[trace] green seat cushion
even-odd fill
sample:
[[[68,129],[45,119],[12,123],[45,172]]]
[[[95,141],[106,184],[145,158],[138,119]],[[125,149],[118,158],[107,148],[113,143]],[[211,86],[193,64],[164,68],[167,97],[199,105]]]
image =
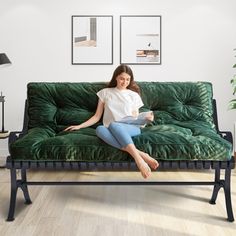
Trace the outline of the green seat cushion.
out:
[[[62,130],[69,125],[83,122],[93,115],[96,109],[97,101],[97,97],[96,92],[105,87],[106,83],[28,83],[28,102],[29,128],[28,132],[24,137],[19,139],[10,146],[10,152],[13,159],[22,160],[65,160],[72,161],[76,160],[83,161],[126,161],[130,160],[130,156],[126,153],[110,146],[105,143],[96,136],[95,129],[100,122],[94,126],[76,131],[66,132]],[[232,145],[217,134],[213,121],[212,115],[213,111],[212,104],[212,84],[205,82],[138,82],[141,90],[144,107],[140,110],[153,110],[155,115],[155,120],[149,125],[142,129],[141,135],[133,138],[135,145],[140,149],[147,152],[155,158],[161,160],[227,160],[231,158]]]

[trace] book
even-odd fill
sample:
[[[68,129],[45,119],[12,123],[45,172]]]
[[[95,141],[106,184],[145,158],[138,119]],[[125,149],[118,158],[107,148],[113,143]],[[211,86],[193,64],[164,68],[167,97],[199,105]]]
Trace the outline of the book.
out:
[[[151,116],[152,114],[153,116],[153,111],[150,111],[146,112],[142,112],[138,114],[140,115],[136,116],[127,116],[123,118],[119,121],[118,122],[122,123],[138,125],[145,125],[152,122],[153,121],[147,118]]]

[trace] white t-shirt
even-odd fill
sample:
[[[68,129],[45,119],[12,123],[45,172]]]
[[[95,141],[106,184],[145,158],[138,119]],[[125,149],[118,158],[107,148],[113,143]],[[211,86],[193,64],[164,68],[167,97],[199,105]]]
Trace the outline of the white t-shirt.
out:
[[[129,89],[124,90],[120,90],[115,87],[113,88],[107,88],[100,90],[97,94],[99,98],[104,104],[103,125],[107,127],[108,127],[110,123],[114,121],[118,121],[127,116],[132,116],[134,111],[138,111],[138,109],[144,105],[141,98],[138,93],[135,92]]]

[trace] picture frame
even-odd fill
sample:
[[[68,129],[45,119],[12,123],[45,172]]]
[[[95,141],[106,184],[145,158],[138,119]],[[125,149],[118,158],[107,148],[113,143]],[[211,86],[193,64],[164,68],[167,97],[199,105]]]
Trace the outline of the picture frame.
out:
[[[120,63],[123,64],[149,65],[161,65],[161,53],[162,55],[161,46],[161,15],[121,15],[120,18]]]
[[[71,55],[72,65],[88,65],[105,64],[103,65],[113,64],[113,15],[72,15],[71,22],[72,27],[71,44],[72,50]]]

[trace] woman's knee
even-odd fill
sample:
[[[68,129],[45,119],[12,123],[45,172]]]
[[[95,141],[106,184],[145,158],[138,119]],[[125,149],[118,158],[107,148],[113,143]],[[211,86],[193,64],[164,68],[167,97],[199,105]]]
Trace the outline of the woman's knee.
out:
[[[117,129],[121,129],[121,125],[117,122],[111,122],[108,128],[109,130],[113,131],[117,131]]]
[[[112,122],[109,124],[109,128],[115,128],[120,125],[119,124],[118,122]]]
[[[111,132],[116,133],[121,133],[125,134],[124,133],[131,136],[131,137],[136,136],[141,134],[141,131],[139,127],[133,125],[125,124],[117,122],[111,122],[108,128]]]
[[[96,130],[96,134],[98,137],[102,136],[102,133],[103,135],[106,129],[106,127],[102,125],[101,125],[97,127]]]
[[[105,142],[112,146],[117,148],[120,149],[121,147],[121,145],[119,143],[108,129],[108,128],[102,125],[96,128],[96,135]]]

